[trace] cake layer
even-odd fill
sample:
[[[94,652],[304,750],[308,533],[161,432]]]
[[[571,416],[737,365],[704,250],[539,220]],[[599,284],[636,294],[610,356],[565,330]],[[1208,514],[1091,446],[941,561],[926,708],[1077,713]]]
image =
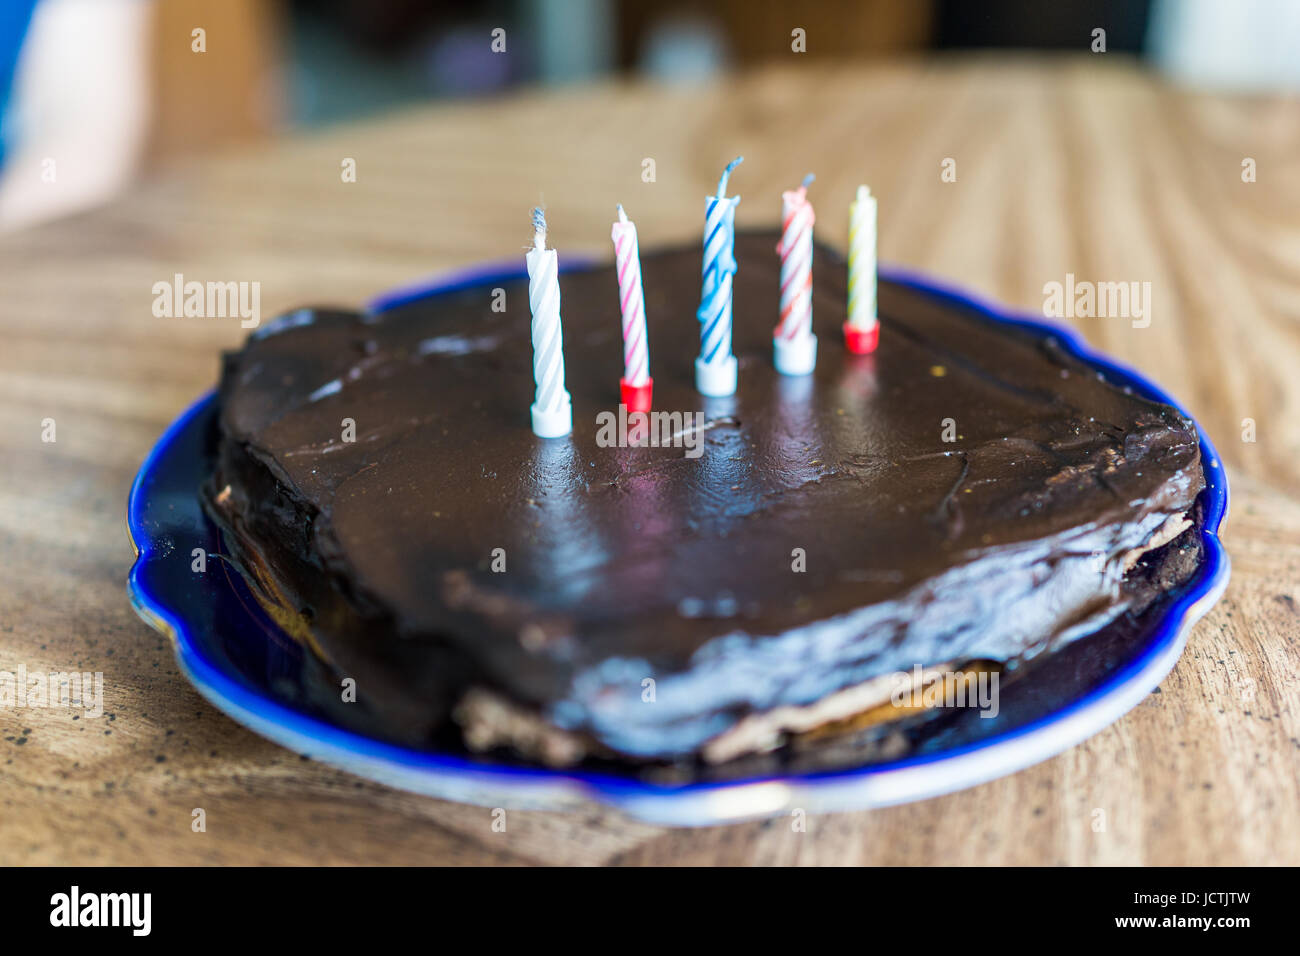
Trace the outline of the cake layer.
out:
[[[526,280],[491,280],[373,314],[303,309],[270,324],[224,361],[216,470],[208,492],[210,510],[224,524],[245,567],[274,600],[299,610],[298,627],[340,675],[357,677],[359,695],[418,739],[439,732],[463,696],[486,693],[532,723],[521,735],[552,729],[581,751],[657,760],[771,744],[756,717],[796,711],[917,664],[1019,661],[1096,630],[1135,601],[1122,582],[1136,555],[1173,537],[1203,484],[1195,427],[1174,409],[1119,390],[1049,341],[986,318],[960,304],[890,282],[880,283],[881,337],[873,356],[849,356],[839,343],[846,298],[844,262],[822,246],[814,256],[814,326],[821,340],[817,370],[805,379],[783,378],[770,363],[778,295],[776,233],[738,235],[734,349],[740,360],[739,391],[731,399],[706,399],[694,390],[700,251],[697,246],[642,255],[655,409],[678,414],[666,426],[677,447],[609,447],[606,414],[618,408],[621,344],[616,282],[611,265],[567,274],[561,279],[567,379],[575,416],[571,438],[538,440],[528,422],[533,389]]]

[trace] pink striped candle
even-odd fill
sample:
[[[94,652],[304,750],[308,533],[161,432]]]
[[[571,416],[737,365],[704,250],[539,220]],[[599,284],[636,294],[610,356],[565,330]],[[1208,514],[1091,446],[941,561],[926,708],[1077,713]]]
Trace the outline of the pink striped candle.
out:
[[[653,381],[648,372],[648,343],[636,224],[629,220],[621,204],[617,208],[619,219],[613,223],[611,236],[614,244],[624,347],[624,372],[620,382],[621,402],[631,411],[647,412],[651,409]]]
[[[812,242],[815,217],[813,208],[807,198],[807,189],[815,177],[809,173],[798,189],[782,193],[782,237],[776,251],[781,256],[780,279],[780,321],[774,332],[774,363],[778,371],[787,375],[805,375],[812,372],[816,363],[816,337],[812,331]]]

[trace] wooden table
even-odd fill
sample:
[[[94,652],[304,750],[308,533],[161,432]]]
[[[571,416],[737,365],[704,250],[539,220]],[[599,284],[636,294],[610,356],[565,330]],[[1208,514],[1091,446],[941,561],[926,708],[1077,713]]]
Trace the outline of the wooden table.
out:
[[[698,90],[619,85],[432,107],[220,157],[150,181],[108,209],[0,239],[0,669],[103,671],[107,716],[95,721],[65,710],[0,710],[0,863],[1249,863],[1300,863],[1300,180],[1300,109],[1294,101],[1195,95],[1168,89],[1117,57],[1057,61],[967,60],[861,69],[798,62]],[[1055,759],[991,784],[907,807],[815,818],[798,834],[783,820],[682,833],[643,825],[595,807],[582,814],[511,813],[507,834],[493,833],[489,810],[410,796],[303,759],[260,738],[207,705],[178,672],[168,642],[135,618],[123,587],[133,555],[124,531],[124,504],[134,471],[168,422],[217,379],[218,351],[242,340],[236,320],[154,318],[152,284],[173,277],[261,281],[264,314],[304,303],[359,303],[378,290],[472,262],[520,257],[528,239],[527,208],[544,196],[558,249],[606,256],[614,203],[626,203],[647,246],[699,237],[703,200],[724,161],[740,152],[748,158],[736,177],[740,226],[774,223],[780,190],[815,169],[820,238],[843,245],[851,190],[864,179],[881,198],[881,255],[1034,312],[1042,308],[1044,283],[1066,278],[1151,281],[1153,322],[1143,330],[1122,319],[1078,319],[1087,339],[1163,382],[1205,424],[1229,466],[1234,502],[1226,540],[1235,567],[1227,595],[1191,635],[1186,653],[1158,692],[1112,727]],[[341,182],[343,159],[356,159],[357,183]],[[1242,182],[1242,158],[1256,160],[1257,183]],[[206,833],[191,832],[193,808],[206,809]],[[957,182],[940,181],[943,159],[956,160]],[[44,418],[56,419],[56,443],[41,442]],[[643,159],[655,160],[656,182],[642,183]],[[1255,420],[1257,441],[1242,441],[1245,418]]]

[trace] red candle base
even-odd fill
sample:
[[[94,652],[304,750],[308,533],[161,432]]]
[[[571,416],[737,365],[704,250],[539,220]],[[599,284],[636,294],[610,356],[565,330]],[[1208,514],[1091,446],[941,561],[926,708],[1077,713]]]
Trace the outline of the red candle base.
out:
[[[624,378],[620,378],[620,389],[621,401],[627,408],[629,412],[650,412],[652,404],[653,378],[647,377],[645,384],[641,386],[635,386],[631,384]]]
[[[878,345],[879,327],[878,322],[869,329],[864,330],[857,328],[846,322],[843,326],[843,330],[846,348],[854,354],[867,354],[873,352]]]

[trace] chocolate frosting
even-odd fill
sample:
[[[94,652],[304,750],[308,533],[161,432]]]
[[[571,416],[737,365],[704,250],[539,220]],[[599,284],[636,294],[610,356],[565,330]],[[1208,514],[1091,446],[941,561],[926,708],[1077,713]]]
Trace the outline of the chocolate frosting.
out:
[[[852,356],[842,346],[847,271],[839,254],[818,245],[814,258],[814,328],[821,341],[816,372],[802,379],[779,376],[770,362],[778,296],[777,233],[739,234],[733,319],[740,388],[732,399],[705,399],[693,387],[701,254],[697,246],[642,255],[655,410],[703,416],[700,457],[681,447],[601,447],[597,415],[617,409],[622,367],[617,285],[611,265],[561,275],[564,351],[575,424],[570,438],[539,440],[529,427],[533,387],[526,279],[493,280],[429,296],[374,314],[322,309],[293,312],[260,330],[225,360],[216,469],[208,501],[251,575],[297,611],[321,655],[418,738],[444,726],[460,692],[482,686],[623,758],[662,759],[691,754],[750,714],[814,702],[835,691],[918,664],[976,660],[1018,662],[1097,630],[1132,605],[1125,569],[1168,520],[1186,513],[1203,485],[1195,427],[1175,410],[1114,387],[1058,346],[946,298],[887,281],[879,285],[880,345],[872,356]],[[355,422],[355,441],[342,440],[347,418]]]

